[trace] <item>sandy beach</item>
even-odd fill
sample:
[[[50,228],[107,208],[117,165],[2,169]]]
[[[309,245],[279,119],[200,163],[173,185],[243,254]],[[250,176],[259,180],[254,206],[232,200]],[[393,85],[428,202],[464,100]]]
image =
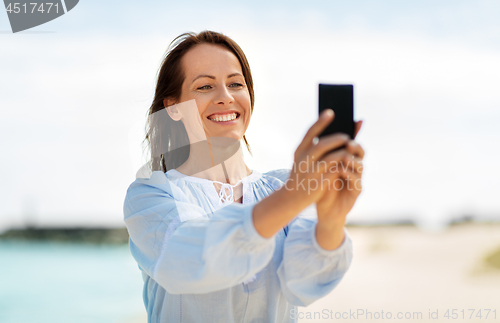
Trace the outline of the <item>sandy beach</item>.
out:
[[[500,270],[486,263],[485,258],[500,249],[500,224],[480,224],[469,223],[455,225],[442,232],[425,232],[413,226],[401,226],[347,227],[354,244],[354,258],[350,269],[344,278],[334,291],[324,298],[305,308],[300,308],[298,313],[290,313],[299,317],[299,322],[383,322],[390,321],[413,322],[500,322]],[[145,316],[131,319],[125,323],[138,323],[147,321]]]
[[[354,258],[350,269],[342,281],[332,293],[306,308],[300,308],[300,322],[370,322],[393,321],[416,322],[500,322],[500,270],[488,264],[485,260],[487,256],[500,249],[500,225],[476,224],[469,223],[451,226],[445,231],[437,233],[424,232],[413,226],[359,227],[352,227],[348,229],[354,241]],[[450,318],[445,317],[447,309]],[[496,310],[496,319],[492,310]],[[371,319],[367,312],[371,312]],[[485,317],[489,311],[489,318]]]

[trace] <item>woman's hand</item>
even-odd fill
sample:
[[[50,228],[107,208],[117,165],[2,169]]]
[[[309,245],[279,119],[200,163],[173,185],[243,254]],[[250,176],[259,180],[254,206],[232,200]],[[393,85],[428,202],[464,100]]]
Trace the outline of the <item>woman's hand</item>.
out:
[[[342,244],[345,236],[343,230],[347,214],[349,213],[362,190],[361,181],[363,170],[362,161],[364,157],[364,151],[362,147],[353,140],[350,140],[345,148],[336,153],[343,156],[339,165],[332,165],[331,171],[336,174],[335,179],[328,187],[323,195],[316,204],[317,208],[318,220],[316,231],[316,237],[319,245],[325,249],[330,250],[335,249]],[[355,136],[359,132],[362,122],[360,121],[355,123]]]
[[[309,129],[304,138],[296,150],[294,156],[294,163],[289,178],[283,187],[289,194],[291,203],[297,204],[297,208],[301,210],[313,203],[318,202],[328,189],[328,183],[332,182],[338,175],[329,171],[329,166],[333,164],[339,164],[347,155],[341,150],[337,152],[328,154],[329,151],[343,146],[347,144],[349,140],[349,136],[344,134],[338,134],[326,136],[318,139],[323,130],[332,122],[334,115],[333,110],[327,109],[320,116],[317,122]]]
[[[339,177],[339,173],[330,171],[331,165],[338,165],[349,155],[347,149],[341,149],[332,153],[328,152],[346,145],[350,142],[348,134],[337,134],[325,136],[320,139],[317,138],[333,119],[334,115],[333,110],[327,109],[320,116],[317,122],[309,129],[301,143],[295,151],[294,162],[289,178],[282,187],[257,203],[253,210],[253,221],[255,229],[262,237],[267,238],[272,236],[304,209],[313,203],[319,203],[321,211],[318,215],[318,219],[321,218],[321,226],[316,229],[322,229],[321,237],[317,238],[321,247],[328,249],[332,242],[327,237],[331,236],[332,224],[339,223],[332,220],[341,218],[343,213],[351,209],[354,202],[351,195],[344,193],[340,195],[335,195],[330,188],[331,184]],[[332,202],[335,209],[332,213]],[[330,197],[323,198],[324,194]]]

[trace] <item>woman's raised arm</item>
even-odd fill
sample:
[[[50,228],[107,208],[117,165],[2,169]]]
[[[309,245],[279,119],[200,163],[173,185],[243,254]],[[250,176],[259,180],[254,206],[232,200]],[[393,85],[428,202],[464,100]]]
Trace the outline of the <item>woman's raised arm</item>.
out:
[[[349,137],[344,134],[327,135],[316,143],[314,141],[333,119],[333,110],[326,109],[320,116],[318,120],[309,130],[295,152],[293,166],[288,180],[280,189],[260,201],[253,210],[253,220],[256,231],[265,238],[269,238],[290,222],[305,208],[321,199],[329,187],[328,183],[332,183],[340,174],[329,171],[329,166],[333,163],[340,164],[349,153],[343,149],[333,153],[327,153],[336,148],[342,147],[348,143]]]

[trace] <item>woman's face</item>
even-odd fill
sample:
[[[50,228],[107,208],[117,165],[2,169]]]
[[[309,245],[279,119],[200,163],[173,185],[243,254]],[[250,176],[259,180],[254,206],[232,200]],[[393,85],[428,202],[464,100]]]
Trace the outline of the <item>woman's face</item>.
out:
[[[251,113],[251,104],[250,97],[240,64],[237,58],[233,53],[221,46],[209,44],[199,44],[188,51],[182,58],[182,65],[185,77],[182,87],[180,102],[195,100],[204,130],[207,137],[228,137],[241,140],[249,124]]]

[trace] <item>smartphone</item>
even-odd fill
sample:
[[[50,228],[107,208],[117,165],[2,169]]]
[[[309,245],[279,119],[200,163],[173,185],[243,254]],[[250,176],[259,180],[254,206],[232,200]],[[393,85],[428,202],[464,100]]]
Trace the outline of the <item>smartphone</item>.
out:
[[[353,94],[353,85],[321,84],[319,84],[319,113],[326,109],[330,108],[334,111],[335,115],[334,119],[322,133],[320,137],[331,134],[338,133],[344,133],[349,135],[351,139],[354,139],[354,125]]]

